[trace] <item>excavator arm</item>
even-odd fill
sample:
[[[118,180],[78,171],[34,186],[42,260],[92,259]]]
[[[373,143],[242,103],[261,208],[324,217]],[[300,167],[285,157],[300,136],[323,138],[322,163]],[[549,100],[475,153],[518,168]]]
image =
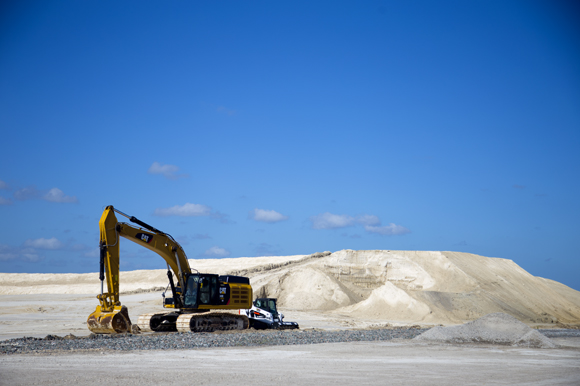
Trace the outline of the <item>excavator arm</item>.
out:
[[[89,316],[87,323],[90,330],[96,333],[115,333],[131,331],[132,324],[129,318],[127,308],[121,305],[119,298],[119,268],[120,258],[119,237],[123,237],[157,253],[165,260],[177,278],[181,289],[185,288],[186,277],[192,272],[185,253],[180,245],[169,235],[131,216],[131,217],[117,210],[112,206],[107,206],[104,211],[99,222],[100,234],[100,268],[101,294],[97,296],[100,303],[95,312]],[[175,306],[179,307],[183,302],[182,295],[184,291],[177,292],[170,272],[168,272]],[[140,228],[127,223],[118,222],[115,212],[128,218],[132,222],[140,225]],[[107,292],[104,292],[104,282],[106,278]]]

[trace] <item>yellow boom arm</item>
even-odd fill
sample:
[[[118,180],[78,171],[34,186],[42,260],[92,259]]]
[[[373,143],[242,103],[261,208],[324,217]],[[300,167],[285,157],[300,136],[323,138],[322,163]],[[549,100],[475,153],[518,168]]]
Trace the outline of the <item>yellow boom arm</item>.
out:
[[[109,205],[104,211],[100,220],[101,259],[104,263],[104,268],[108,292],[98,296],[102,307],[109,309],[111,305],[119,305],[119,235],[157,253],[165,260],[176,276],[182,288],[184,288],[184,280],[186,275],[191,273],[191,269],[185,253],[180,245],[170,236],[132,217],[127,216],[132,221],[148,229],[147,230],[124,223],[118,223],[115,212],[125,215]]]

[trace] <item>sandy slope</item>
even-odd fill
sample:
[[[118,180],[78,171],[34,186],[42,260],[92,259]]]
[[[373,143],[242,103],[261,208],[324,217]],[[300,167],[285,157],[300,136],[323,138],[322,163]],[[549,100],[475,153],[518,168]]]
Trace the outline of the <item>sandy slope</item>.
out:
[[[344,250],[333,253],[328,252],[306,255],[248,258],[190,260],[192,267],[202,272],[250,276],[255,296],[278,297],[280,309],[296,312],[316,313],[320,312],[337,319],[386,323],[417,324],[456,324],[476,319],[489,313],[504,312],[529,325],[580,325],[580,292],[553,281],[532,276],[512,261],[456,252],[412,251],[361,251]],[[97,273],[85,274],[0,274],[0,295],[37,294],[95,294],[101,291]],[[121,273],[121,293],[167,287],[166,270],[142,270]]]

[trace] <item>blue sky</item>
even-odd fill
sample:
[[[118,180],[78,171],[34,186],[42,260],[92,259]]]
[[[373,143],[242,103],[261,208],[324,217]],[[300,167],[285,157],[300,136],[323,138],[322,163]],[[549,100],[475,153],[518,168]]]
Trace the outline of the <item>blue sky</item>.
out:
[[[568,1],[449,1],[191,2],[104,1],[8,2],[0,7],[0,272],[97,272],[98,221],[105,205],[112,205],[178,238],[190,258],[304,254],[345,249],[450,250],[511,259],[532,274],[556,280],[580,291],[580,150],[580,7]],[[126,241],[122,245],[122,269],[165,268],[161,258]]]

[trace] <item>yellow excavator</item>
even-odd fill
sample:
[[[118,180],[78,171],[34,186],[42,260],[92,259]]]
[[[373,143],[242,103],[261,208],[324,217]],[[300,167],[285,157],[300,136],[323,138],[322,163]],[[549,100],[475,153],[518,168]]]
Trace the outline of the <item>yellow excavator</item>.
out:
[[[88,318],[87,323],[89,330],[98,334],[109,334],[133,332],[151,332],[172,331],[187,332],[247,329],[250,323],[247,316],[219,310],[235,310],[252,308],[252,288],[247,277],[211,274],[192,272],[186,255],[182,247],[170,235],[116,209],[112,206],[106,206],[100,220],[100,269],[101,293],[97,297],[100,303]],[[167,262],[169,285],[173,297],[163,297],[163,307],[174,310],[166,312],[145,314],[140,316],[136,327],[129,318],[127,307],[122,305],[119,299],[119,286],[120,236],[158,253]],[[118,222],[115,213],[126,217],[137,226],[128,223]],[[104,281],[106,277],[107,292],[104,292]]]

